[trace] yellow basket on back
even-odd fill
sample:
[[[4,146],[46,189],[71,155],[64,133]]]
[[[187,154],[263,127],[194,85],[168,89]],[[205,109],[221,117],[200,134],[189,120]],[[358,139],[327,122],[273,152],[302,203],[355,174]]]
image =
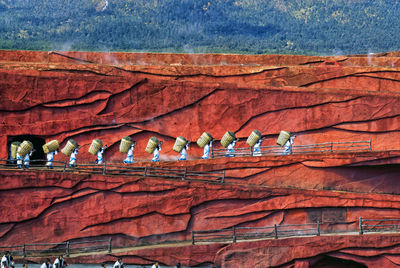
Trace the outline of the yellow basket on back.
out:
[[[252,147],[260,140],[262,136],[260,131],[256,130],[254,130],[249,136],[246,142],[250,147]]]
[[[94,155],[98,154],[97,153],[101,148],[103,144],[101,140],[97,139],[94,139],[91,144],[91,145],[88,150],[90,154]]]
[[[159,140],[154,136],[150,138],[146,147],[145,151],[151,154],[152,153],[154,152],[155,147],[159,144]]]
[[[229,144],[233,142],[236,138],[234,133],[230,131],[227,131],[224,135],[221,140],[221,145],[226,148]]]
[[[59,144],[58,140],[53,140],[47,143],[42,146],[44,153],[47,154],[50,152],[54,152],[55,151],[59,148]]]
[[[33,151],[33,144],[29,141],[24,140],[20,145],[18,148],[17,152],[18,152],[21,157],[25,157],[25,155],[29,153],[32,149]]]
[[[184,137],[180,136],[178,138],[177,136],[175,143],[173,147],[173,150],[179,153],[180,153],[183,148],[187,143],[187,141]]]
[[[279,135],[277,140],[277,144],[281,146],[285,146],[284,145],[290,137],[290,132],[284,131],[282,130]]]
[[[203,132],[203,133],[199,138],[197,141],[197,143],[200,148],[204,148],[206,144],[207,144],[214,138],[207,132]]]
[[[76,149],[78,146],[77,142],[72,139],[68,140],[68,141],[65,146],[61,151],[64,155],[69,156],[70,156],[74,149]]]
[[[15,141],[16,142],[12,142],[11,145],[11,157],[15,159],[16,158],[16,154],[19,146],[20,146],[21,142]]]
[[[124,137],[121,140],[119,149],[121,153],[127,153],[129,149],[132,144],[132,138],[128,136]]]

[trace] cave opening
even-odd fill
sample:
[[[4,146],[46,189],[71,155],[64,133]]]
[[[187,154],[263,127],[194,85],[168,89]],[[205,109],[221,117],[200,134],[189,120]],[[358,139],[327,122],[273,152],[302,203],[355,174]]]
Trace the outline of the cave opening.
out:
[[[9,158],[10,157],[10,153],[11,143],[16,141],[21,142],[25,140],[32,142],[34,149],[35,150],[30,158],[31,162],[31,165],[42,165],[44,164],[45,156],[42,146],[45,144],[45,140],[42,138],[38,136],[32,135],[18,135],[16,136],[8,136],[7,139],[7,150],[9,154]],[[33,160],[44,160],[42,161],[31,161]]]
[[[367,268],[367,266],[363,264],[351,260],[347,260],[328,256],[324,256],[322,259],[318,260],[315,264],[310,266],[310,268],[335,268],[339,267],[346,268]]]

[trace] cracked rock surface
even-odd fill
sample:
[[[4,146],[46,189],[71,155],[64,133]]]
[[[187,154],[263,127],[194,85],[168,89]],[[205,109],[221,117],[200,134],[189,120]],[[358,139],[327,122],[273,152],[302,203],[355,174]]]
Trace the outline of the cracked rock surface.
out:
[[[118,151],[120,139],[128,135],[138,142],[134,152],[135,166],[148,166],[172,168],[186,168],[190,171],[225,171],[225,184],[135,177],[37,171],[0,170],[0,209],[4,212],[0,220],[0,242],[4,245],[16,245],[26,243],[47,243],[112,237],[114,247],[177,241],[178,246],[132,250],[100,256],[105,260],[112,261],[117,254],[123,256],[126,263],[148,264],[155,260],[166,265],[173,265],[178,261],[187,266],[210,264],[227,267],[311,267],[336,260],[344,260],[373,267],[395,267],[400,265],[399,234],[378,234],[361,236],[357,234],[242,242],[235,244],[179,245],[180,241],[191,240],[191,231],[237,227],[252,227],[323,222],[327,230],[339,232],[357,230],[359,218],[399,218],[400,203],[398,177],[400,170],[400,54],[395,52],[370,56],[360,55],[332,57],[277,55],[242,55],[63,52],[0,51],[0,159],[8,158],[7,143],[16,135],[35,135],[47,141],[57,138],[63,147],[70,137],[82,146],[77,161],[83,163],[93,162],[94,157],[87,152],[92,140],[98,138],[108,145],[105,155],[106,162],[121,163],[125,156]],[[246,138],[255,128],[265,136],[264,146],[274,145],[281,129],[296,133],[295,145],[330,142],[371,141],[372,151],[226,158],[199,160],[203,151],[194,144],[203,131],[208,131],[219,141],[226,131],[233,131],[240,140],[237,147],[245,147]],[[164,141],[160,163],[150,163],[151,156],[144,151],[150,136],[156,136]],[[178,155],[172,148],[177,136],[183,136],[192,142],[188,161],[177,162]],[[98,263],[98,256],[80,256],[69,261]],[[54,160],[64,161],[68,158],[59,153]]]

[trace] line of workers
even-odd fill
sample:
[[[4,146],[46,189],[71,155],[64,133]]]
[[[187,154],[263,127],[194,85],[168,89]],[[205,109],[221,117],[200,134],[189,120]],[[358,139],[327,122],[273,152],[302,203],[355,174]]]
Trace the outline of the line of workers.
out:
[[[50,259],[48,258],[41,264],[40,268],[66,268],[68,265],[63,256],[64,255],[61,255],[55,259],[53,263],[52,263]],[[1,259],[1,268],[15,268],[15,263],[13,258],[9,251],[6,251],[2,258]],[[124,264],[121,257],[118,257],[114,264],[113,264],[112,268],[124,268]],[[158,262],[156,262],[150,267],[153,268],[159,268],[159,266]],[[102,268],[107,268],[107,264],[103,262],[101,265]],[[180,268],[181,264],[178,262],[175,266],[174,268]],[[21,266],[24,268],[28,268],[28,265],[29,264],[25,263]]]
[[[55,259],[53,263],[51,262],[49,258],[48,258],[42,263],[41,268],[64,268],[68,265],[63,257],[63,255],[61,255]],[[1,268],[15,268],[15,263],[12,256],[9,251],[6,251],[1,260]],[[27,268],[28,266],[25,262],[22,267]]]
[[[178,160],[187,160],[187,152],[189,148],[190,141],[186,141],[183,137],[178,137],[173,149],[181,154]],[[32,146],[32,149],[22,157],[18,149],[16,153],[17,166],[20,168],[29,168],[30,158],[35,150]],[[108,147],[107,145],[103,146],[100,140],[95,140],[92,142],[99,141],[101,145],[97,147],[94,153],[91,152],[92,146],[88,149],[92,154],[96,155],[95,164],[103,164],[104,159],[103,154]],[[122,161],[127,164],[133,163],[134,160],[133,153],[135,149],[136,141],[131,140],[127,148],[123,151],[120,146],[120,152],[126,152],[126,158]],[[215,140],[207,133],[211,137],[200,147],[203,147],[203,152],[202,159],[209,159],[211,154],[213,143]],[[152,152],[153,154],[152,162],[158,162],[160,159],[160,153],[162,146],[162,141],[158,141],[155,137],[153,137],[156,141],[151,151],[145,150],[148,152]],[[295,135],[289,135],[282,145],[283,149],[282,155],[291,154],[294,141]],[[252,145],[252,156],[262,156],[261,145],[264,139],[260,136]],[[226,157],[235,157],[235,149],[238,139],[234,138],[233,137],[226,147]],[[70,155],[69,166],[73,168],[76,167],[77,157],[80,146],[77,145],[71,150]],[[53,164],[54,156],[58,154],[58,146],[57,149],[47,152],[47,161],[46,165],[49,169],[53,169]],[[183,139],[183,144],[175,150],[179,138]],[[10,149],[10,160],[14,163],[15,157],[14,159]],[[121,140],[121,146],[123,141],[125,140]],[[151,138],[149,142],[150,145]],[[131,137],[124,137],[127,138]]]

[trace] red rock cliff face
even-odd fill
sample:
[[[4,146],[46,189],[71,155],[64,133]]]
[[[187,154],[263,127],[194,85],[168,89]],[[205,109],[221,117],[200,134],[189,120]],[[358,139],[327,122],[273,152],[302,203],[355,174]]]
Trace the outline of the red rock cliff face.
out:
[[[99,138],[111,147],[104,153],[107,162],[121,162],[125,156],[118,152],[119,140],[128,135],[138,142],[134,154],[139,166],[177,167],[200,171],[226,170],[226,185],[207,183],[69,173],[0,171],[3,182],[0,193],[0,209],[6,212],[0,223],[0,241],[6,245],[86,239],[90,237],[113,236],[116,246],[188,240],[192,231],[239,226],[270,226],[274,224],[310,223],[319,220],[330,223],[332,229],[346,231],[356,229],[358,217],[398,218],[400,188],[397,182],[399,171],[400,58],[397,53],[363,56],[338,57],[214,55],[186,55],[168,54],[0,51],[0,158],[7,158],[7,144],[17,136],[32,135],[45,140],[57,139],[64,145],[70,137],[83,146],[78,157],[79,162],[92,162],[94,157],[87,152],[92,139]],[[125,252],[126,262],[144,264],[156,260],[169,265],[180,260],[185,266],[211,263],[226,267],[308,267],[335,258],[350,260],[372,266],[392,267],[398,264],[399,236],[378,235],[365,237],[353,235],[345,236],[238,243],[233,245],[203,245]],[[219,140],[227,130],[234,131],[244,147],[245,138],[256,128],[267,138],[262,145],[274,145],[279,131],[283,129],[297,133],[296,145],[335,141],[371,140],[372,152],[225,158],[198,161],[203,151],[194,144],[189,151],[190,161],[176,163],[177,155],[171,148],[177,136],[183,136],[194,142],[206,130]],[[161,160],[170,160],[154,164],[149,163],[151,156],[144,151],[148,138],[154,135],[164,141]],[[83,257],[74,261],[96,261]],[[60,154],[55,159],[65,161],[66,157]]]
[[[70,138],[75,138],[83,147],[78,160],[86,162],[94,159],[87,152],[92,139],[99,138],[112,147],[105,154],[106,160],[118,162],[125,157],[118,152],[119,141],[124,136],[129,135],[139,142],[134,155],[139,160],[148,160],[152,157],[144,152],[148,137],[155,135],[165,141],[162,154],[165,160],[178,158],[171,148],[176,136],[183,136],[195,142],[204,130],[209,132],[219,140],[227,130],[234,131],[243,141],[255,128],[268,138],[263,145],[273,145],[279,131],[283,129],[298,133],[296,144],[307,144],[329,141],[372,140],[373,150],[390,150],[400,148],[398,132],[399,120],[399,59],[395,53],[384,56],[356,57],[260,56],[216,55],[133,54],[121,53],[60,53],[0,51],[1,144],[6,144],[12,136],[30,134],[39,136],[45,140],[58,139],[63,145]],[[189,154],[194,158],[199,157],[202,151],[193,145]],[[7,147],[2,145],[0,154],[3,159],[7,156]],[[65,159],[59,154],[59,161]]]

